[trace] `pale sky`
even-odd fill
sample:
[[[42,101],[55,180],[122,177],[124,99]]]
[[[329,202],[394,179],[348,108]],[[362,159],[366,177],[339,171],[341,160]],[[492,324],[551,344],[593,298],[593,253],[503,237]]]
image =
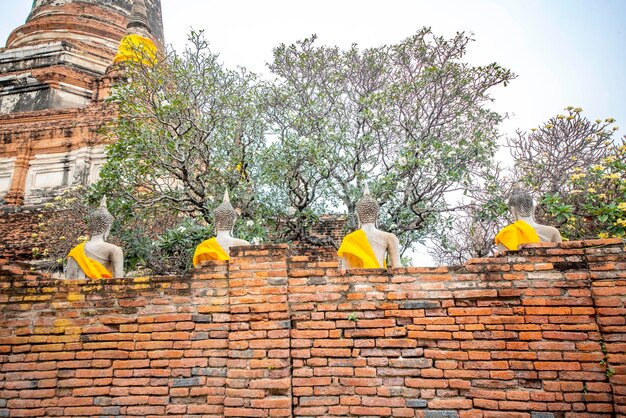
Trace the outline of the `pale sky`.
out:
[[[388,0],[384,1],[360,0],[317,0],[313,2],[286,0],[162,0],[166,42],[179,49],[183,46],[190,28],[204,29],[213,51],[218,53],[228,66],[243,66],[253,71],[267,73],[265,63],[271,60],[273,48],[281,43],[291,43],[316,33],[320,43],[347,47],[353,42],[365,47],[397,42],[414,33],[423,26],[431,26],[435,34],[451,37],[457,31],[472,32],[475,40],[469,47],[468,61],[477,65],[495,62],[514,71],[519,76],[507,87],[498,87],[492,91],[493,109],[511,116],[502,126],[504,135],[512,135],[516,129],[530,129],[562,111],[566,105],[581,106],[589,119],[613,117],[619,126],[618,137],[626,134],[626,0]],[[24,22],[32,4],[32,0],[0,0],[0,42],[3,46],[10,31]]]
[[[318,0],[314,1],[272,0],[162,0],[166,42],[181,50],[190,28],[203,29],[212,48],[228,66],[243,66],[253,71],[267,74],[265,63],[272,59],[272,49],[281,43],[292,43],[316,33],[320,43],[348,48],[353,43],[367,47],[397,42],[411,35],[424,26],[430,26],[435,34],[451,37],[458,31],[472,32],[475,41],[469,45],[467,60],[476,66],[496,62],[519,75],[509,86],[492,89],[493,109],[510,117],[500,127],[504,135],[512,136],[516,129],[526,130],[543,123],[569,105],[584,108],[583,114],[590,119],[614,117],[620,127],[615,139],[626,133],[626,0]],[[4,44],[9,33],[26,20],[32,0],[0,0],[0,44]],[[422,250],[417,250],[423,264],[429,264]]]

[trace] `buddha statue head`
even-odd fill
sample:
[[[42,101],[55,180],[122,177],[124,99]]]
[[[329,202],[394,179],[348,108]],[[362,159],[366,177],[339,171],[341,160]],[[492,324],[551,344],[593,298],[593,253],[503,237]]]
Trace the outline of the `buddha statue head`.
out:
[[[106,197],[103,197],[101,201],[100,206],[94,211],[90,213],[87,219],[87,230],[91,237],[103,234],[105,239],[110,231],[110,229],[114,221],[114,217],[111,215],[106,206]]]
[[[229,197],[228,190],[226,190],[224,194],[223,202],[216,208],[214,214],[216,231],[227,231],[232,232],[237,215],[235,210],[233,206],[231,205]]]
[[[531,194],[525,190],[524,190],[518,185],[516,185],[511,193],[508,201],[508,205],[511,212],[513,216],[516,220],[521,217],[525,218],[529,218],[534,216],[535,205],[534,200]]]
[[[380,207],[378,203],[375,199],[371,197],[368,185],[366,182],[363,195],[361,199],[357,201],[355,207],[355,211],[357,215],[359,223],[359,228],[363,224],[373,223],[376,224],[378,217]]]

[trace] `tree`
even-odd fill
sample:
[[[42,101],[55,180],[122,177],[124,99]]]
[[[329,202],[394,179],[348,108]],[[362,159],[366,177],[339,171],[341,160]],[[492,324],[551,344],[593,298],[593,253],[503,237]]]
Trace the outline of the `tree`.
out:
[[[573,240],[614,237],[620,238],[626,236],[626,136],[618,144],[607,146],[605,156],[602,160],[595,164],[574,168],[574,173],[564,179],[563,187],[557,192],[544,194],[541,202],[544,209],[544,217],[547,222],[558,226],[563,236],[567,239]]]
[[[560,114],[549,119],[546,123],[532,129],[530,133],[517,130],[517,137],[509,138],[507,142],[512,156],[515,162],[515,168],[520,180],[531,186],[540,193],[555,193],[560,191],[566,183],[566,179],[577,169],[581,169],[598,163],[610,153],[611,136],[613,131],[610,125],[615,121],[611,118],[593,122],[582,116],[582,108],[569,106],[566,109],[567,115]]]
[[[468,202],[464,210],[451,213],[446,217],[446,227],[435,230],[430,237],[429,253],[438,264],[451,265],[457,265],[464,264],[470,258],[485,257],[491,254],[494,248],[494,238],[500,229],[510,222],[510,216],[507,205],[508,193],[512,188],[513,184],[512,179],[499,164],[494,164],[493,169],[481,176],[482,186],[467,193]]]
[[[32,233],[34,238],[38,236],[46,243],[46,247],[33,247],[33,258],[38,260],[37,265],[38,269],[50,272],[62,271],[67,261],[67,255],[73,247],[86,240],[87,228],[87,215],[96,208],[89,206],[84,198],[86,191],[85,186],[77,185],[67,189],[50,201],[44,204],[43,211],[38,216],[39,222],[36,226],[36,232]]]
[[[422,238],[436,225],[440,214],[454,209],[445,201],[448,194],[474,186],[474,174],[488,165],[496,148],[497,130],[501,117],[485,107],[490,100],[489,89],[500,84],[506,85],[515,75],[494,63],[483,67],[474,67],[462,62],[470,38],[461,32],[451,39],[434,36],[427,27],[416,34],[397,44],[361,50],[355,45],[345,51],[335,47],[315,46],[315,36],[289,46],[281,45],[274,50],[274,61],[269,65],[277,80],[272,87],[268,105],[278,144],[284,158],[271,168],[274,178],[288,178],[287,199],[296,209],[296,216],[307,207],[331,208],[341,202],[351,214],[366,182],[370,182],[372,193],[381,203],[383,228],[400,236],[404,251]],[[313,160],[303,158],[303,150],[315,149]]]
[[[187,48],[181,53],[171,50],[156,58],[156,62],[145,60],[127,63],[123,69],[123,79],[112,90],[110,101],[118,107],[119,117],[108,129],[113,141],[107,148],[107,160],[100,173],[100,179],[93,194],[110,196],[110,208],[120,223],[113,232],[124,241],[127,271],[146,268],[157,274],[182,273],[190,267],[194,247],[213,230],[213,211],[220,203],[225,189],[229,190],[232,200],[244,221],[238,224],[241,236],[248,239],[261,239],[267,232],[258,220],[265,213],[263,204],[259,200],[259,174],[260,156],[265,146],[265,129],[264,113],[260,106],[260,96],[263,84],[256,75],[243,69],[232,70],[224,67],[210,50],[201,32],[191,32]]]
[[[500,116],[487,108],[490,88],[508,83],[515,75],[496,64],[476,68],[462,61],[471,38],[461,33],[450,39],[435,37],[427,27],[398,44],[360,50],[355,44],[347,50],[315,45],[315,37],[287,46],[277,47],[269,67],[275,79],[266,82],[244,69],[231,70],[224,67],[199,33],[191,33],[190,44],[181,55],[171,50],[150,66],[139,60],[125,68],[126,81],[113,88],[112,100],[119,107],[119,119],[110,130],[115,141],[108,149],[108,159],[96,191],[111,196],[111,206],[121,223],[119,234],[134,247],[128,262],[163,273],[183,270],[182,262],[203,234],[211,230],[212,212],[227,186],[244,220],[238,233],[245,238],[271,236],[283,240],[308,240],[309,229],[316,217],[344,206],[351,214],[367,180],[382,209],[382,228],[398,234],[405,251],[436,228],[442,214],[459,208],[447,203],[447,196],[458,191],[478,188],[474,174],[489,168],[496,146]],[[169,264],[158,261],[168,257],[181,261]],[[175,233],[181,227],[188,235]]]
[[[623,222],[626,197],[624,193],[624,146],[613,144],[612,135],[617,129],[612,118],[598,119],[592,122],[582,115],[582,108],[567,106],[566,115],[560,114],[528,132],[517,131],[516,137],[507,140],[510,152],[514,160],[514,167],[503,167],[496,165],[490,170],[493,175],[486,177],[482,190],[470,192],[470,203],[467,211],[453,215],[449,221],[450,228],[442,233],[435,234],[431,253],[438,262],[456,263],[463,262],[469,258],[486,256],[495,248],[493,239],[500,228],[511,222],[506,203],[513,184],[520,182],[532,191],[539,203],[536,215],[540,222],[557,227],[565,239],[583,239],[624,235]]]
[[[154,66],[142,62],[130,63],[125,70],[125,80],[114,87],[111,99],[118,107],[120,117],[112,128],[113,143],[107,148],[107,162],[101,172],[100,188],[135,206],[152,210],[156,207],[174,212],[200,217],[210,224],[212,220],[212,206],[227,187],[236,200],[245,217],[252,217],[254,212],[258,156],[264,146],[265,123],[259,105],[260,86],[256,75],[242,69],[236,71],[227,69],[219,63],[217,54],[211,53],[201,33],[191,32],[189,45],[181,55],[170,49]]]

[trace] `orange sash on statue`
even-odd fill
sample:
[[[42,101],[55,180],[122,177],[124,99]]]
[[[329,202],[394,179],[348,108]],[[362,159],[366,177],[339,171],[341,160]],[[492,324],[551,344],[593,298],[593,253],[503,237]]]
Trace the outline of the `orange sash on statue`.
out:
[[[337,253],[339,257],[344,258],[352,268],[380,268],[380,264],[378,262],[365,233],[362,229],[357,230],[345,236]]]
[[[215,237],[204,241],[196,247],[193,258],[193,263],[196,268],[204,261],[217,260],[229,260],[229,256],[218,243]]]
[[[496,244],[500,244],[500,243],[510,250],[517,250],[519,245],[529,243],[537,243],[541,241],[534,228],[527,223],[521,220],[516,221],[516,222],[505,227],[496,235],[495,240]]]
[[[84,247],[86,243],[81,243],[72,249],[66,258],[72,257],[77,263],[87,277],[93,279],[112,278],[112,274],[98,261],[87,257]]]
[[[144,64],[150,66],[154,65],[156,61],[157,49],[153,42],[148,38],[135,34],[131,34],[126,36],[122,39],[118,48],[118,51],[113,61],[116,63],[129,61]]]

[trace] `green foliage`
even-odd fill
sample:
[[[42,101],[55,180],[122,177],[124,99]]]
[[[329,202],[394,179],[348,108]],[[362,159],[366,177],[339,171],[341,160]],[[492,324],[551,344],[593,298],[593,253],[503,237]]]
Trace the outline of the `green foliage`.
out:
[[[558,227],[564,239],[569,240],[610,237],[623,237],[626,220],[626,205],[624,142],[615,146],[611,135],[617,130],[613,118],[591,121],[583,116],[582,108],[567,106],[565,114],[559,114],[536,128],[531,129],[530,133],[518,131],[516,137],[507,140],[515,163],[515,167],[507,169],[494,165],[488,173],[482,176],[484,180],[479,190],[468,190],[469,202],[464,212],[452,215],[448,222],[449,228],[433,234],[432,254],[437,261],[451,264],[462,263],[472,257],[487,256],[494,248],[494,235],[510,221],[507,206],[508,195],[514,183],[520,182],[532,191],[538,201],[537,219],[542,223]]]
[[[582,168],[575,168],[573,174],[566,178],[561,191],[556,193],[547,193],[541,201],[544,208],[546,221],[558,225],[562,235],[569,240],[596,238],[621,237],[626,236],[626,143],[623,139],[621,145],[616,146],[612,145],[608,146],[608,155],[598,163]]]
[[[110,193],[130,209],[158,207],[163,210],[201,217],[210,224],[213,209],[227,187],[245,218],[253,218],[255,210],[255,190],[257,183],[260,155],[265,144],[265,125],[259,105],[260,84],[255,75],[243,69],[235,71],[224,68],[216,54],[211,53],[201,33],[191,32],[189,46],[181,55],[172,50],[155,65],[150,67],[136,63],[126,68],[127,79],[115,86],[110,100],[118,106],[120,116],[110,131],[114,141],[107,149],[107,162],[100,173],[99,191]]]
[[[119,119],[107,129],[113,140],[107,148],[107,160],[100,173],[100,180],[95,187],[94,195],[106,194],[110,199],[110,209],[121,224],[112,232],[121,238],[126,252],[126,270],[140,272],[145,269],[158,274],[184,273],[190,267],[193,248],[213,233],[213,211],[221,202],[224,191],[228,188],[232,200],[241,217],[237,231],[242,238],[258,242],[267,236],[267,230],[260,221],[267,212],[259,197],[259,180],[266,128],[260,102],[263,84],[255,75],[243,69],[231,70],[224,67],[210,50],[201,32],[191,32],[188,46],[181,54],[170,50],[151,67],[141,63],[129,63],[124,70],[125,79],[113,87],[110,101],[118,107]]]
[[[562,191],[567,178],[577,170],[584,169],[590,165],[599,163],[611,153],[612,133],[618,128],[612,125],[614,120],[610,118],[592,121],[582,115],[583,108],[569,106],[565,108],[567,114],[560,114],[551,118],[545,123],[531,129],[530,133],[518,131],[516,138],[509,138],[508,143],[514,160],[518,178],[539,193],[554,193]]]
[[[381,222],[382,228],[397,234],[405,250],[421,241],[440,219],[440,214],[455,209],[446,203],[445,194],[475,186],[475,173],[489,165],[496,147],[500,116],[485,107],[490,100],[488,92],[491,87],[511,81],[515,75],[495,63],[477,68],[462,62],[470,38],[461,33],[450,39],[434,36],[428,27],[397,44],[361,50],[354,44],[349,50],[315,45],[316,36],[290,45],[281,45],[274,50],[274,60],[269,66],[278,79],[269,89],[267,108],[277,140],[271,154],[282,156],[278,163],[269,165],[272,184],[284,192],[280,194],[295,210],[297,216],[307,216],[306,207],[320,213],[343,204],[351,215],[366,181],[370,183],[372,194],[382,205]]]
[[[205,232],[211,235],[212,214],[227,187],[241,218],[237,226],[237,236],[257,243],[270,238],[277,241],[307,240],[310,229],[320,215],[345,207],[351,216],[366,181],[381,204],[381,228],[397,234],[405,250],[422,241],[442,220],[442,214],[457,209],[446,201],[445,195],[461,190],[479,188],[474,176],[490,166],[496,147],[501,116],[487,109],[490,88],[511,81],[515,75],[498,65],[474,66],[462,62],[471,39],[462,32],[450,39],[435,36],[427,27],[397,44],[365,49],[317,46],[315,37],[275,48],[270,68],[274,80],[265,81],[244,69],[231,70],[222,65],[200,33],[191,32],[189,46],[180,54],[170,50],[153,65],[129,62],[124,81],[115,86],[110,100],[118,106],[120,116],[110,130],[112,141],[94,195],[108,194],[112,211],[121,222],[117,233],[128,250],[128,268],[135,269],[147,268],[160,273],[185,271],[188,266],[182,260]],[[168,263],[158,262],[169,257],[179,261]]]

